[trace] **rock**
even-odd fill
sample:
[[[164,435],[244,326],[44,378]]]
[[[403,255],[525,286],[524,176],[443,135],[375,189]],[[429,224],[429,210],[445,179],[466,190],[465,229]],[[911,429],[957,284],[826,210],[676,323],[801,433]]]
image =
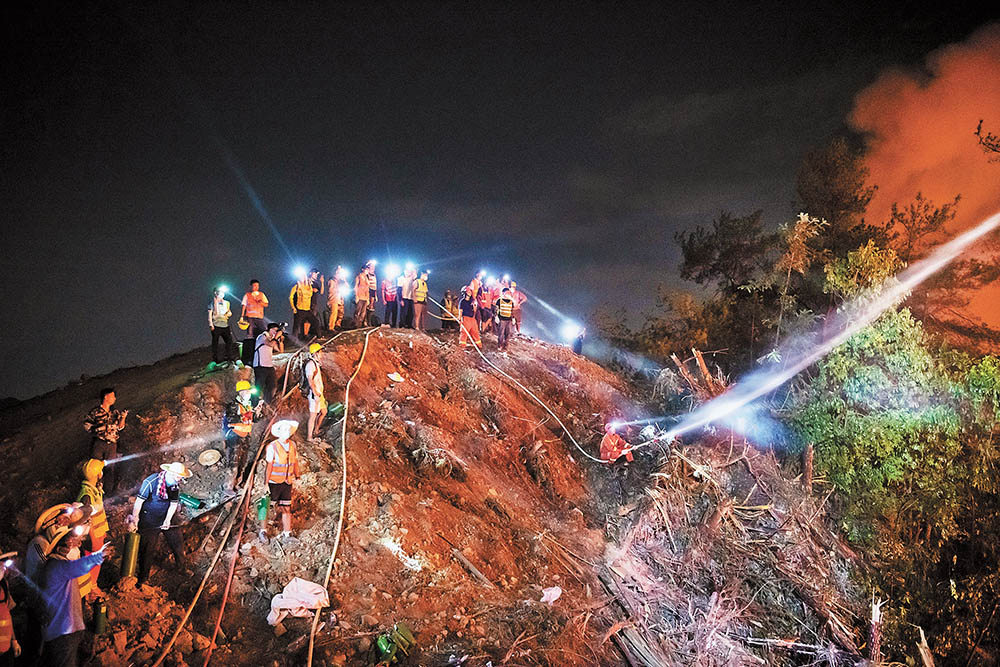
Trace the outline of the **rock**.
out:
[[[372,628],[378,626],[379,622],[377,618],[371,615],[362,615],[361,620],[362,625]]]
[[[358,643],[358,651],[362,653],[366,653],[371,647],[371,640],[367,637],[362,637]]]
[[[140,640],[144,645],[152,649],[157,646],[157,640],[149,632]]]
[[[273,627],[273,631],[276,637],[280,637],[286,633],[287,631],[286,627],[280,621]]]
[[[190,632],[186,630],[182,630],[179,634],[175,642],[175,647],[183,654],[189,654],[194,650],[193,643],[193,638]]]
[[[193,646],[194,650],[199,651],[204,650],[208,648],[210,644],[210,640],[205,636],[198,633],[193,633]]]
[[[332,659],[332,664],[339,667],[343,667],[347,662],[347,655],[343,653],[339,653],[334,655]]]
[[[124,655],[127,647],[128,639],[127,632],[123,630],[124,631],[115,632],[113,636],[113,643],[115,651],[120,655]]]

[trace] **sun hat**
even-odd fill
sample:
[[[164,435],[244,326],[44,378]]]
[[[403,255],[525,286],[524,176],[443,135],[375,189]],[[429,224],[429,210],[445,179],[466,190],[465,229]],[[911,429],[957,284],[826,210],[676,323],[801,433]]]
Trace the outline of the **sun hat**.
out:
[[[193,474],[183,463],[177,462],[173,462],[168,464],[161,464],[160,469],[182,478],[190,478]]]

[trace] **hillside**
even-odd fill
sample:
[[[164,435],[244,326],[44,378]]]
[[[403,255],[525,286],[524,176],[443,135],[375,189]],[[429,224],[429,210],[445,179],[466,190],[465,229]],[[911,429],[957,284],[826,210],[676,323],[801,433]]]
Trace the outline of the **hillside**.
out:
[[[330,584],[331,608],[322,612],[314,664],[365,664],[365,653],[379,632],[401,620],[415,630],[418,648],[409,665],[799,664],[823,656],[835,663],[856,663],[863,619],[849,581],[856,559],[826,527],[822,503],[784,477],[776,459],[722,433],[658,451],[644,450],[631,465],[604,466],[584,459],[540,406],[448,335],[384,329],[375,332],[352,391],[347,418],[348,487],[345,530]],[[213,503],[223,497],[223,470],[196,463],[199,452],[220,444],[221,408],[247,370],[204,371],[205,352],[195,351],[149,366],[118,371],[17,405],[1,414],[2,460],[8,473],[0,495],[14,520],[2,526],[2,544],[24,546],[40,509],[75,497],[88,440],[80,425],[102,386],[112,385],[132,415],[122,438],[124,454],[145,454],[125,463],[122,493],[108,502],[114,544],[105,567],[108,591],[117,574],[126,515],[140,480],[164,461],[183,459],[196,474],[182,490]],[[253,515],[244,532],[213,665],[304,665],[310,619],[285,619],[276,631],[265,623],[271,597],[295,576],[322,584],[340,513],[340,423],[327,423],[320,444],[305,443],[302,430],[296,437],[306,469],[298,487],[293,526],[299,545],[259,540]],[[190,570],[154,569],[153,591],[110,591],[111,629],[94,643],[94,665],[148,664],[155,660],[202,580],[235,502],[190,521],[184,529]],[[642,391],[565,348],[518,338],[506,358],[486,349],[490,359],[545,400],[586,450],[596,455],[603,425],[611,419],[635,419],[648,414]],[[233,545],[228,546],[166,664],[201,664],[224,591]],[[353,331],[331,342],[319,355],[331,404],[339,401],[361,355],[363,334]],[[304,420],[305,400],[292,390],[279,416]],[[563,591],[553,603],[540,602],[544,588]],[[265,490],[259,466],[253,501]],[[293,355],[278,355],[279,372]],[[386,377],[396,371],[405,379],[399,384]]]

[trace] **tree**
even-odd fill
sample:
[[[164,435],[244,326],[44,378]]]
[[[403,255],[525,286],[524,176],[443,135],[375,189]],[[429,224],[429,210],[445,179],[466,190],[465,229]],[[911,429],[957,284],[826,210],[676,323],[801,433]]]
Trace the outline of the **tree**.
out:
[[[974,133],[983,151],[989,154],[1000,154],[1000,136],[995,135],[987,131],[984,133],[982,128],[983,120],[981,119],[978,124],[975,133]],[[1000,161],[1000,155],[991,158],[991,161]]]
[[[739,218],[724,210],[713,222],[710,229],[698,226],[695,230],[676,233],[674,237],[682,252],[683,259],[680,269],[680,277],[702,285],[714,286],[717,292],[732,294],[741,286],[753,279],[767,264],[777,238],[773,233],[766,233],[763,226],[761,209]]]
[[[796,189],[799,199],[799,209],[830,223],[825,230],[813,240],[813,247],[830,251],[834,256],[841,257],[848,251],[862,245],[870,238],[880,240],[875,229],[865,224],[864,216],[870,202],[876,191],[876,187],[867,185],[869,172],[864,163],[863,152],[850,146],[844,137],[836,137],[824,147],[807,153],[798,172]]]

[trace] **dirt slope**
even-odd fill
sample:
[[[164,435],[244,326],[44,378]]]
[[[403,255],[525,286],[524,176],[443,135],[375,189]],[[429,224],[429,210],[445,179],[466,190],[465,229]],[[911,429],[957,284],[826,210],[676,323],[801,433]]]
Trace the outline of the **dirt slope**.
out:
[[[747,467],[758,478],[756,487],[714,446],[699,450],[700,471],[666,452],[649,453],[617,471],[583,459],[544,411],[470,352],[457,347],[454,336],[383,329],[371,336],[369,350],[353,389],[347,429],[348,500],[345,533],[330,586],[332,607],[323,613],[315,664],[365,664],[366,650],[380,630],[402,620],[415,630],[419,648],[410,665],[618,665],[645,653],[667,664],[761,664],[785,657],[742,641],[752,633],[784,632],[797,624],[829,645],[828,618],[795,596],[826,595],[837,611],[846,605],[847,587],[839,570],[818,575],[822,591],[781,584],[763,595],[793,610],[758,628],[747,623],[743,611],[760,609],[760,593],[750,600],[755,581],[741,575],[748,562],[763,562],[755,577],[776,579],[809,559],[789,560],[813,542],[773,517],[818,516],[822,509],[797,496],[776,465],[749,453]],[[120,404],[135,416],[123,437],[124,453],[148,453],[125,464],[126,490],[108,504],[117,548],[136,485],[162,462],[180,458],[196,472],[184,490],[212,502],[222,498],[225,470],[197,464],[198,452],[219,444],[221,411],[246,369],[203,370],[204,352],[195,351],[151,366],[124,370],[23,403],[2,415],[2,459],[9,474],[0,496],[14,511],[14,521],[1,527],[3,545],[24,545],[39,510],[75,495],[88,440],[79,426],[101,386],[116,385]],[[264,622],[271,599],[293,576],[322,583],[340,509],[340,424],[328,424],[319,443],[304,443],[304,426],[297,436],[305,467],[294,505],[296,546],[257,538],[260,527],[276,534],[273,516],[263,527],[253,518],[239,547],[235,577],[213,664],[302,665],[309,619],[286,619],[276,631]],[[155,658],[193,594],[217,545],[209,532],[220,514],[224,527],[228,506],[190,522],[184,529],[190,569],[157,568],[152,580],[158,591],[111,591],[112,631],[95,642],[93,665],[146,664]],[[595,454],[602,424],[612,418],[638,416],[642,409],[620,378],[560,347],[519,338],[506,358],[488,351],[490,358],[548,402],[583,446]],[[201,664],[222,595],[230,546],[167,664]],[[330,403],[338,401],[361,353],[362,334],[353,331],[332,342],[320,355]],[[753,529],[773,531],[775,540],[761,549],[775,562],[743,553],[741,561],[727,557]],[[304,419],[305,401],[295,390],[280,410],[282,418]],[[480,583],[454,556],[449,541],[491,584]],[[108,590],[116,578],[119,556],[113,552],[105,569]],[[543,588],[559,586],[563,593],[553,605],[540,602]],[[736,503],[722,518],[712,522],[712,513],[727,502]],[[712,630],[708,614],[724,614],[727,624]],[[253,499],[265,492],[260,468]],[[755,510],[773,498],[774,513]],[[405,378],[398,384],[386,377],[396,371]],[[277,356],[279,368],[292,356]]]

